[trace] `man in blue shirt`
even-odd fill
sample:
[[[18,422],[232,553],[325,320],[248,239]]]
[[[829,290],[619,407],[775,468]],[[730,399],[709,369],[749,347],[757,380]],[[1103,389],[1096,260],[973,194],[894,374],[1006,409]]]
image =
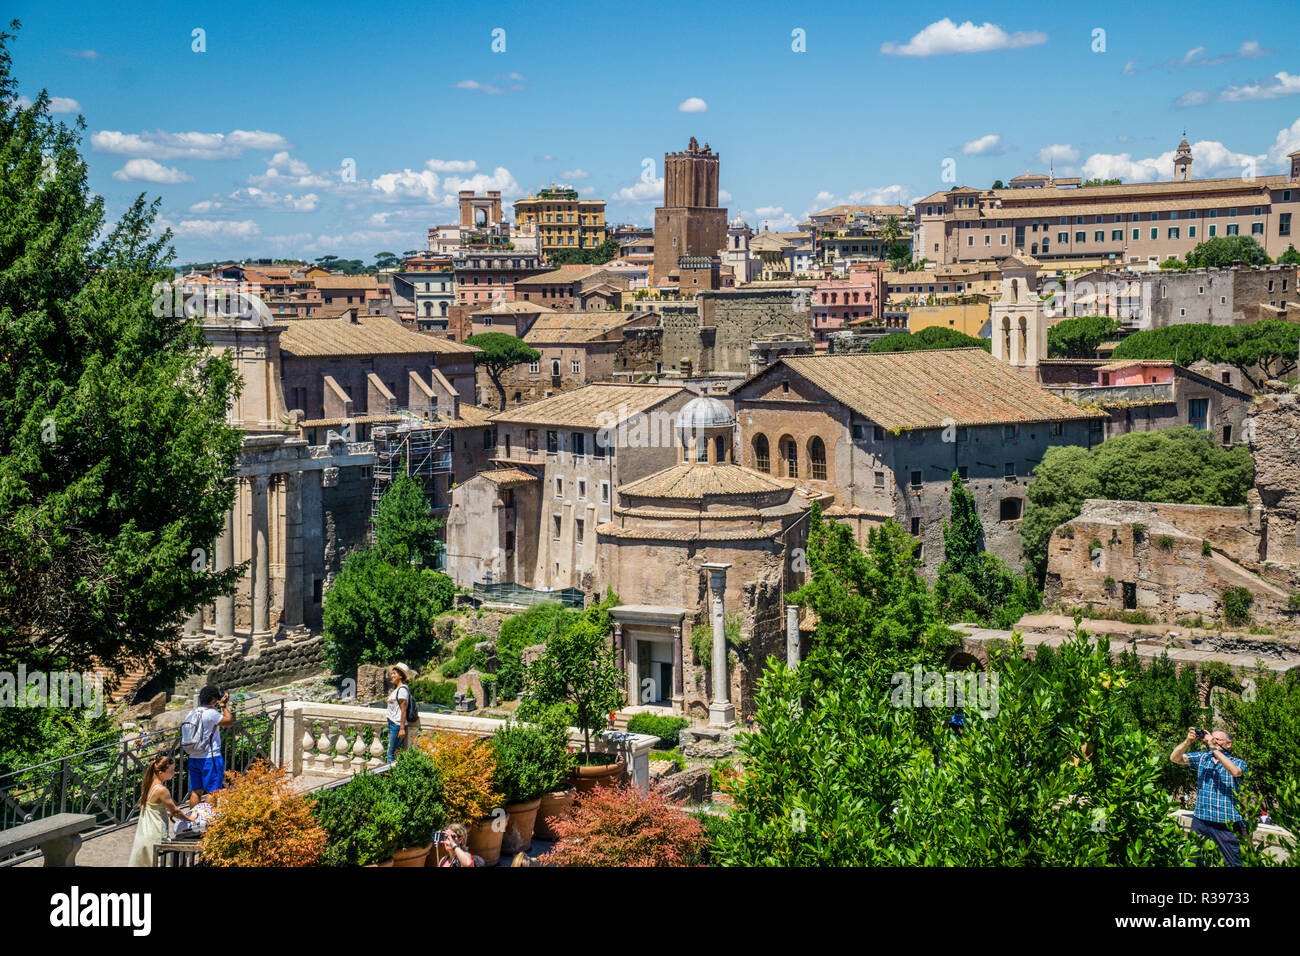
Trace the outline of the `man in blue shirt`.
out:
[[[1170,757],[1172,762],[1191,767],[1197,776],[1197,792],[1191,828],[1192,832],[1215,843],[1228,866],[1240,866],[1239,835],[1245,832],[1244,821],[1236,806],[1236,791],[1246,771],[1246,762],[1230,755],[1233,740],[1224,730],[1217,730],[1205,737],[1209,750],[1187,754],[1186,749],[1204,733],[1190,727],[1186,739],[1175,748]]]

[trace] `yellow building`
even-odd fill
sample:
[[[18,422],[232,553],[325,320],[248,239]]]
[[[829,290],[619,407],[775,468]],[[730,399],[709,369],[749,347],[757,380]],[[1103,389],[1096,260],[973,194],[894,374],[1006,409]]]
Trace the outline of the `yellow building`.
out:
[[[579,199],[577,190],[553,185],[514,203],[516,226],[522,229],[530,223],[535,224],[540,254],[549,260],[558,252],[596,248],[606,239],[605,212],[605,200]]]
[[[935,326],[953,329],[973,337],[980,337],[986,333],[990,317],[990,307],[987,301],[968,304],[951,304],[928,306],[913,306],[908,308],[908,331],[914,334],[925,328]]]

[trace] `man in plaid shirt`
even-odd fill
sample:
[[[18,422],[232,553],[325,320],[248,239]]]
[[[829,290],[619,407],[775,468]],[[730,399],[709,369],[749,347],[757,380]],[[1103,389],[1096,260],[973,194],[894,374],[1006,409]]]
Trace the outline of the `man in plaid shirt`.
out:
[[[1197,792],[1191,828],[1192,832],[1215,842],[1228,866],[1240,866],[1239,835],[1245,832],[1244,821],[1237,808],[1235,794],[1246,769],[1245,761],[1229,755],[1233,741],[1225,731],[1217,730],[1205,738],[1210,750],[1187,754],[1185,750],[1201,736],[1197,728],[1189,728],[1186,739],[1175,748],[1170,757],[1172,762],[1191,767],[1197,776]]]

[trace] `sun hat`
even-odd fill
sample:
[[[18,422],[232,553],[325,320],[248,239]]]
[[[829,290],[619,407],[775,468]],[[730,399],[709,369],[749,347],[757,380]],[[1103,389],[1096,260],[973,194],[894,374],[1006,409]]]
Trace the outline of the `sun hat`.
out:
[[[403,676],[404,680],[408,683],[413,679],[413,673],[411,668],[407,665],[403,663],[399,663],[392,665],[392,669],[399,671]]]

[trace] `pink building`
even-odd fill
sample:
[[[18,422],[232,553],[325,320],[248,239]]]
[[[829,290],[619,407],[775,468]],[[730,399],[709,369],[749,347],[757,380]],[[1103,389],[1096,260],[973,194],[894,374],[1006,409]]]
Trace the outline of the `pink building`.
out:
[[[1131,360],[1114,362],[1097,368],[1097,386],[1117,386],[1161,384],[1173,384],[1175,371],[1173,361],[1163,360]]]
[[[880,319],[882,315],[883,285],[883,263],[860,263],[850,266],[847,275],[824,280],[815,287],[811,299],[811,333],[816,351],[826,351],[829,334],[846,328],[848,323],[856,319]]]

